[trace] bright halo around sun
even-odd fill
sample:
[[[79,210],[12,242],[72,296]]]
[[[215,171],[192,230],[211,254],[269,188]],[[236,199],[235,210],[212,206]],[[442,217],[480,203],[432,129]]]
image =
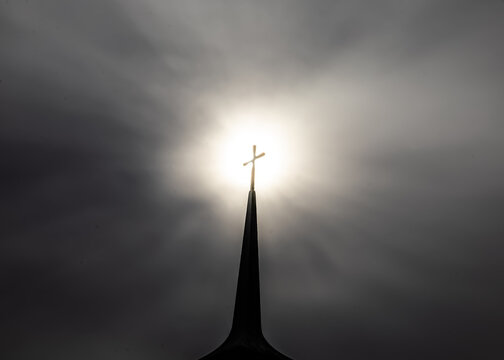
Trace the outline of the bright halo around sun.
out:
[[[282,119],[275,119],[273,115],[266,112],[242,110],[243,112],[230,115],[224,123],[224,129],[218,142],[219,146],[218,155],[219,162],[218,170],[223,182],[230,186],[246,190],[250,187],[252,163],[246,166],[242,165],[253,158],[253,145],[257,146],[257,156],[265,151],[265,156],[256,160],[255,186],[257,190],[270,190],[286,182],[289,171],[289,159],[287,155],[290,147],[290,143],[286,133],[280,125]]]

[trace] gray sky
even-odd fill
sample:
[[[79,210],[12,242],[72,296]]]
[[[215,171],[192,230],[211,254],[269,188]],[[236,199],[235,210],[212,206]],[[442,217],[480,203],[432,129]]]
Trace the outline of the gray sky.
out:
[[[215,145],[232,121],[223,119],[228,111],[273,111],[272,119],[257,119],[258,123],[273,123],[297,149],[291,156],[287,180],[280,186],[261,189],[260,166],[257,179],[264,334],[276,348],[295,359],[494,359],[503,358],[504,298],[503,266],[504,212],[504,70],[504,3],[500,1],[166,1],[156,0],[20,1],[0,1],[0,202],[1,329],[3,359],[196,359],[218,346],[230,330],[247,190],[227,187],[215,167]]]

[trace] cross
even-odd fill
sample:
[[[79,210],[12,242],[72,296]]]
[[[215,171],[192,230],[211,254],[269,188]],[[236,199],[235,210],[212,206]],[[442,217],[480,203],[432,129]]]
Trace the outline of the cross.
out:
[[[253,156],[252,160],[249,161],[244,163],[243,166],[245,166],[249,164],[250,163],[252,163],[251,182],[250,191],[254,191],[255,189],[255,160],[259,158],[264,156],[265,154],[264,152],[256,156],[256,145],[253,145]]]

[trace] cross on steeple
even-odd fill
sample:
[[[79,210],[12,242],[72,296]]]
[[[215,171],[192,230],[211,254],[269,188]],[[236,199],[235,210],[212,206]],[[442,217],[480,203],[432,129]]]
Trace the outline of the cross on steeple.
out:
[[[259,158],[264,156],[265,154],[264,152],[256,156],[256,145],[253,145],[253,156],[252,160],[249,161],[244,163],[243,166],[245,166],[249,164],[250,163],[252,163],[251,182],[250,191],[254,191],[255,189],[255,160]]]

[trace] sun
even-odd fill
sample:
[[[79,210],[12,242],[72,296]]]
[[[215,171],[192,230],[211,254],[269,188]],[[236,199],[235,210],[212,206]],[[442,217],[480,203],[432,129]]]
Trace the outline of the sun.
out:
[[[257,154],[266,153],[263,157],[256,160],[255,177],[255,190],[271,201],[277,200],[285,195],[285,189],[299,189],[300,171],[304,167],[300,164],[304,154],[295,153],[293,145],[304,139],[295,126],[295,116],[283,107],[260,103],[255,105],[250,102],[241,106],[227,104],[208,110],[208,126],[203,127],[177,151],[163,151],[160,158],[166,170],[165,178],[170,179],[170,184],[177,184],[178,191],[192,197],[218,196],[220,200],[217,206],[233,211],[241,204],[238,200],[250,189],[252,164],[242,165],[253,158],[253,146],[256,145]]]
[[[218,170],[222,182],[229,186],[246,189],[250,186],[251,164],[244,166],[242,164],[252,159],[252,146],[257,145],[257,154],[265,152],[265,156],[256,161],[256,176],[255,183],[257,189],[273,189],[286,181],[290,163],[287,155],[290,145],[281,126],[281,119],[276,118],[271,114],[261,111],[244,110],[240,113],[229,114],[227,119],[224,123],[222,131],[217,142],[219,144],[217,153],[218,163]]]
[[[266,152],[265,156],[257,160],[256,179],[256,183],[259,188],[264,188],[278,185],[284,177],[285,173],[286,158],[284,152],[284,147],[279,143],[279,139],[270,133],[253,129],[240,127],[234,131],[230,131],[225,142],[220,150],[220,162],[219,167],[224,179],[231,185],[240,187],[246,189],[250,183],[251,165],[243,167],[243,163],[252,159],[252,146],[256,144],[258,153]]]

